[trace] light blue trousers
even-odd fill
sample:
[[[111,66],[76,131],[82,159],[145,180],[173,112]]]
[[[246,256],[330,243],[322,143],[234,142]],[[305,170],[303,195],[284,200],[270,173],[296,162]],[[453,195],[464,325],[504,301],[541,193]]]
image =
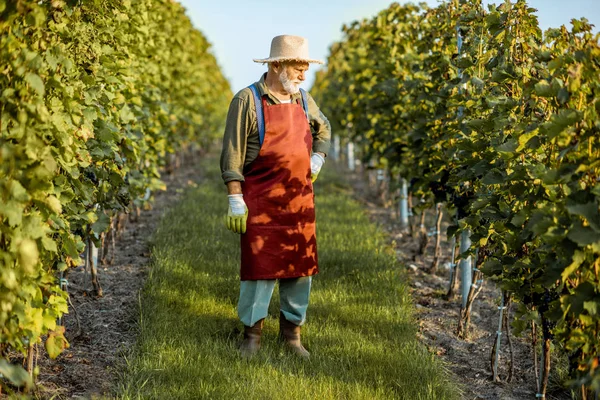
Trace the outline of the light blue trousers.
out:
[[[241,321],[247,326],[252,326],[258,321],[267,317],[269,304],[275,287],[276,280],[249,280],[245,281],[241,281],[240,290],[240,295],[238,305],[238,315]],[[311,286],[312,277],[307,277],[279,279],[280,303],[281,312],[287,320],[297,325],[301,325],[305,322]]]

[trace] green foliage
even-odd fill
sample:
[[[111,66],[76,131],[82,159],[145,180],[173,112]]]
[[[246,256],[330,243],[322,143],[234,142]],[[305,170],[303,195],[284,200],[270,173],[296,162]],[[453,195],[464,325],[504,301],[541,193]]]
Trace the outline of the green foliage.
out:
[[[32,386],[32,382],[30,377],[26,370],[19,366],[12,365],[5,360],[0,358],[0,374],[5,378],[12,384],[18,387],[25,386]]]
[[[67,346],[62,329],[56,326],[56,319],[68,311],[65,293],[58,287],[56,273],[79,264],[86,237],[95,238],[108,227],[105,212],[124,210],[150,190],[162,189],[159,170],[165,163],[167,154],[195,143],[202,145],[214,139],[220,130],[231,92],[203,35],[194,29],[179,3],[166,0],[121,0],[76,2],[20,0],[0,3],[0,142],[0,327],[0,358],[10,349],[25,352],[30,343],[37,343],[47,334],[46,348],[53,358]]]
[[[332,46],[327,70],[318,75],[312,93],[340,131],[388,164],[413,182],[413,192],[433,201],[447,201],[459,210],[460,229],[471,229],[474,248],[486,245],[484,271],[520,300],[522,321],[540,315],[548,323],[543,328],[568,352],[571,364],[570,375],[574,386],[586,385],[600,393],[600,316],[597,305],[600,292],[600,89],[599,38],[585,19],[572,21],[572,30],[562,27],[541,33],[532,9],[523,1],[484,8],[478,0],[461,3],[457,1],[434,8],[392,5],[377,16],[345,28],[345,40]],[[461,37],[461,50],[459,54],[457,37]]]

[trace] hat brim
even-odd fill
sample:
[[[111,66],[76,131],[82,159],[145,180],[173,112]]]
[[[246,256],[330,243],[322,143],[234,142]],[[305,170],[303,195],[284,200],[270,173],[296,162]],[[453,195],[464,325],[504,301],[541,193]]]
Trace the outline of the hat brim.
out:
[[[291,58],[283,57],[273,57],[275,58],[259,59],[253,59],[254,62],[258,63],[262,63],[281,62],[292,61],[303,62],[319,64],[324,64],[324,62],[320,60],[308,59]]]

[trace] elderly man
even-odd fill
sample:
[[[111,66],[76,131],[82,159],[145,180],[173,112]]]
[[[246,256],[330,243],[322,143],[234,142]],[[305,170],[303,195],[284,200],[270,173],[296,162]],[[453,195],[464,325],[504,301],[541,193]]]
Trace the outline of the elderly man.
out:
[[[226,221],[227,228],[241,235],[241,278],[238,314],[244,325],[244,339],[239,349],[243,357],[251,356],[259,350],[263,325],[276,281],[279,280],[280,296],[280,338],[290,350],[307,359],[310,355],[301,343],[300,331],[306,317],[312,276],[318,272],[315,228],[315,215],[313,185],[325,160],[330,144],[330,124],[310,95],[300,88],[310,63],[323,63],[309,58],[307,40],[299,36],[281,35],[272,40],[269,58],[253,60],[268,65],[268,70],[258,81],[236,94],[231,102],[227,118],[221,157],[222,178],[227,186],[229,205]]]

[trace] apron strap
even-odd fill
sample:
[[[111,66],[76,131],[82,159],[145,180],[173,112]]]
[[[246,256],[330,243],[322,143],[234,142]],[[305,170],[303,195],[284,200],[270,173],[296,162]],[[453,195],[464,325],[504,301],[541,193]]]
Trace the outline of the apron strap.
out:
[[[260,146],[262,146],[264,140],[265,132],[265,127],[264,116],[261,98],[258,89],[255,84],[248,86],[252,92],[254,100],[258,129]],[[302,100],[302,106],[309,124],[310,122],[308,112],[308,102],[307,93],[304,89],[300,89]]]

